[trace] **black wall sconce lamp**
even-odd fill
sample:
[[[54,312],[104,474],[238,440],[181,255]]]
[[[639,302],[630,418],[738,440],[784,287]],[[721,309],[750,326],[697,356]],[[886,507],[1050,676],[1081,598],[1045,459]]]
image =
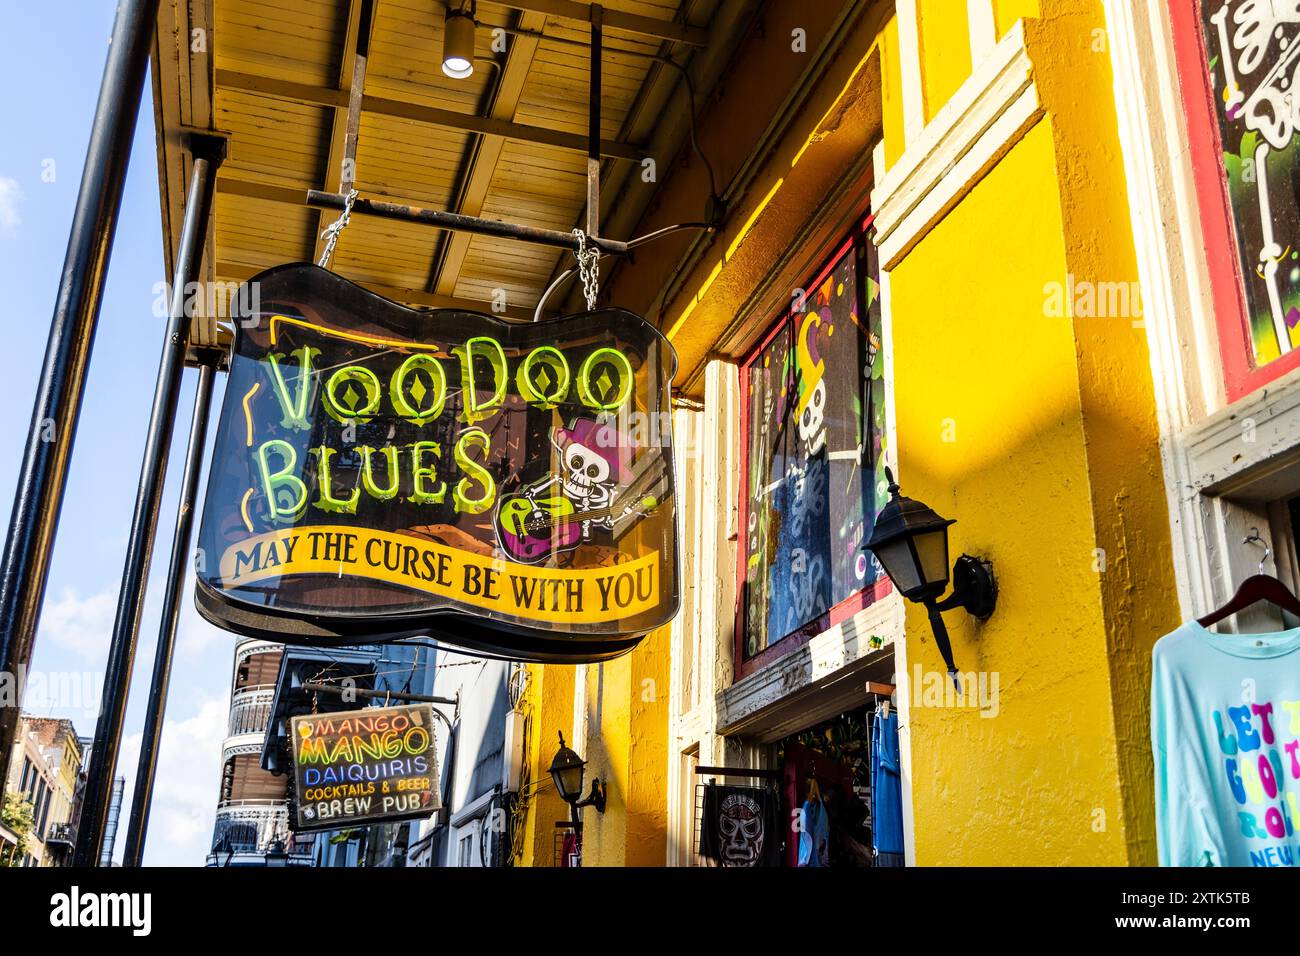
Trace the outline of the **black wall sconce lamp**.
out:
[[[956,520],[943,518],[925,504],[900,495],[900,489],[890,469],[885,467],[891,498],[878,515],[871,539],[863,547],[872,551],[903,598],[926,605],[937,645],[958,691],[961,687],[942,613],[961,606],[982,622],[991,616],[996,607],[997,587],[991,562],[964,554],[956,560],[951,573],[953,591],[946,599],[938,600],[949,584],[948,529]]]
[[[570,748],[565,744],[562,733],[559,734],[560,747],[555,756],[550,767],[550,773],[557,790],[562,799],[570,805],[575,826],[581,827],[580,807],[593,806],[600,814],[606,810],[606,792],[599,778],[593,778],[588,796],[580,800],[586,763]]]

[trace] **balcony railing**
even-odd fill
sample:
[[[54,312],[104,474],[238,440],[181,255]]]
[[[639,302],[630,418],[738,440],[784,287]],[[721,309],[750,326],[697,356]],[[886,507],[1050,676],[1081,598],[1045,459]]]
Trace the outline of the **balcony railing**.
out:
[[[69,822],[53,823],[48,826],[44,842],[47,847],[72,849],[75,845],[76,829],[75,825]]]
[[[264,852],[275,840],[288,841],[288,810],[285,801],[263,800],[230,800],[220,803],[216,813],[212,846],[215,853],[220,848],[223,852],[246,853]]]
[[[274,685],[257,685],[239,689],[232,695],[229,716],[228,738],[252,733],[264,734],[268,723],[275,690]]]

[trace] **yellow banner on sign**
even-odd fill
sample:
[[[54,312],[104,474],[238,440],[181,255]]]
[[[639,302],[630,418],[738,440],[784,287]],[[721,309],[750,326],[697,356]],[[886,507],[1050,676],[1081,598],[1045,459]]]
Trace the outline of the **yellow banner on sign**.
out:
[[[522,614],[549,625],[614,623],[656,607],[660,591],[658,578],[660,557],[657,550],[616,566],[575,569],[534,567],[452,548],[406,534],[340,526],[309,526],[259,534],[228,548],[220,558],[221,587],[234,588],[286,574],[348,575],[395,583],[479,608],[516,616]]]

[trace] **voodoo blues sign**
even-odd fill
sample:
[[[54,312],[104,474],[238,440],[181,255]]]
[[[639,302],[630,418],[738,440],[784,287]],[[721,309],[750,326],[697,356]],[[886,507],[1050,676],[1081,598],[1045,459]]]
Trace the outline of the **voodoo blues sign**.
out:
[[[431,706],[427,703],[296,716],[291,719],[297,813],[295,833],[315,829],[330,829],[371,821],[427,816],[442,807],[437,788],[439,779]]]
[[[256,276],[258,311],[234,316],[235,340],[201,527],[197,602],[206,618],[235,632],[297,643],[374,641],[426,635],[488,655],[539,661],[596,661],[628,651],[646,632],[671,620],[678,603],[669,391],[676,355],[656,329],[630,312],[612,309],[528,324],[457,310],[414,311],[375,295],[324,269],[298,263]]]

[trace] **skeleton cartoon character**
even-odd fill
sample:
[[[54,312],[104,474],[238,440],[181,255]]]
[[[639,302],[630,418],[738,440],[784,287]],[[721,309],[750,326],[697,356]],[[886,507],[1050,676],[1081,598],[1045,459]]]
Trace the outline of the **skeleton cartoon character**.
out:
[[[740,793],[731,793],[723,799],[719,808],[719,831],[721,838],[719,861],[723,866],[744,867],[756,867],[762,857],[765,835],[764,818],[760,804],[750,796]]]
[[[583,540],[589,540],[592,527],[612,529],[616,516],[610,510],[623,468],[620,459],[618,433],[612,426],[589,419],[579,419],[569,427],[555,429],[550,439],[559,457],[560,465],[559,473],[530,491],[530,497],[558,483],[563,493],[572,503],[576,513],[606,512],[600,516],[582,518],[581,523]],[[627,514],[633,509],[629,506],[622,513]]]
[[[807,455],[812,456],[821,451],[825,444],[826,434],[824,426],[827,392],[824,378],[825,364],[822,359],[813,357],[813,344],[808,341],[822,325],[822,316],[818,313],[808,313],[800,329],[796,346],[796,360],[803,387],[796,406],[797,427],[800,439],[805,445]]]

